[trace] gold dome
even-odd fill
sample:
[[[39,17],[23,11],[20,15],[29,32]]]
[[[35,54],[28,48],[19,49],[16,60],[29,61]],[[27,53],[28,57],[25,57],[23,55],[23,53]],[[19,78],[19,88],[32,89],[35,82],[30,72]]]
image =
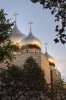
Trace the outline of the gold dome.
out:
[[[15,44],[19,44],[19,46],[21,41],[25,36],[25,35],[21,33],[16,24],[16,22],[12,31],[11,37],[10,38],[14,45]]]
[[[31,30],[29,34],[29,35],[22,40],[20,44],[21,46],[21,48],[27,48],[28,46],[28,48],[32,47],[36,47],[36,48],[41,50],[41,48],[42,46],[40,41],[34,36],[33,35],[31,32]]]
[[[55,61],[53,57],[50,56],[47,52],[46,50],[45,55],[46,56],[48,60],[51,65],[55,65]]]

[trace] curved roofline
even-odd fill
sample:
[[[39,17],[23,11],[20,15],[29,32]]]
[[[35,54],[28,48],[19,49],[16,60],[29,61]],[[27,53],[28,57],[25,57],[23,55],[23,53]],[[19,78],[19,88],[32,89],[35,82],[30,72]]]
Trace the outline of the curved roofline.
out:
[[[12,34],[21,35],[27,36],[21,32],[18,28],[16,23],[15,22],[13,29],[12,30]]]
[[[30,45],[31,46],[32,44],[33,47],[36,46],[41,49],[42,45],[39,39],[36,38],[32,33],[33,32],[29,32],[28,36],[25,37],[21,42],[21,46],[26,47],[25,45]]]
[[[47,51],[46,50],[45,55],[49,61],[49,65],[50,64],[55,66],[55,59],[53,57],[49,55]]]
[[[26,49],[24,48],[28,49],[27,48],[33,49],[34,48],[41,50],[41,48],[36,45],[35,45],[27,44],[29,45],[25,45],[20,48],[22,49]]]
[[[25,38],[26,35],[21,32],[20,31],[18,28],[16,23],[15,22],[13,29],[12,28],[12,33],[10,37],[11,40],[13,44],[19,43],[19,45],[21,41],[24,37]]]

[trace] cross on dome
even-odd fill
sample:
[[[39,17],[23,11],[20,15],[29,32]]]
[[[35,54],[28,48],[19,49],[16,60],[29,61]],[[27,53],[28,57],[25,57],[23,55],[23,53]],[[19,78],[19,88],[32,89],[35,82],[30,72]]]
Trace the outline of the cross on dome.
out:
[[[17,18],[16,18],[18,14],[19,16],[19,14],[15,12],[13,16],[15,17],[15,21],[14,22],[16,23]]]
[[[47,48],[48,43],[43,44],[46,46],[45,49],[47,53]]]
[[[31,22],[29,23],[30,27],[30,32],[31,34],[32,26],[30,26],[34,23]]]

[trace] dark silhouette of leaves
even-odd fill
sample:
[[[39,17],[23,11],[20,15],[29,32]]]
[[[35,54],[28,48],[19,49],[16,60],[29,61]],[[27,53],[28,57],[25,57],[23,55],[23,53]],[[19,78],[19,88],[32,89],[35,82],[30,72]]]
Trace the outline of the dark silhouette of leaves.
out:
[[[64,87],[64,83],[62,79],[58,79],[58,81],[57,79],[53,85],[53,98],[54,96],[53,100],[66,100],[66,89]]]
[[[11,43],[9,38],[11,33],[12,33],[12,28],[11,27],[13,26],[13,22],[12,24],[9,19],[6,19],[6,15],[7,15],[2,8],[0,11],[0,62],[7,59],[11,59],[12,57],[12,49],[10,45]]]
[[[54,39],[55,43],[58,43],[60,41],[57,39],[58,38]]]
[[[42,69],[40,67],[32,57],[31,56],[25,61],[24,65],[23,69],[24,67],[23,71],[24,73],[24,83],[27,89],[28,87],[29,89],[29,93],[28,95],[28,91],[26,95],[27,95],[27,98],[30,97],[29,100],[30,100],[31,97],[36,97],[36,100],[37,100],[38,96],[40,99],[41,95],[42,92],[43,96],[47,97],[45,98],[49,97],[48,93],[49,95],[49,86],[46,82],[44,75],[44,71],[42,71]]]
[[[45,78],[44,77],[44,70],[43,72],[40,66],[39,67],[35,60],[31,57],[30,57],[27,59],[26,60],[23,66],[21,67],[23,68],[14,65],[10,65],[6,66],[9,67],[5,70],[2,70],[0,73],[0,96],[2,96],[2,99],[0,99],[1,100],[20,100],[24,98],[26,99],[27,97],[27,100],[33,100],[35,99],[31,99],[34,98],[36,99],[34,100],[38,100],[39,97],[40,99],[41,100],[42,93],[45,98],[49,98],[50,94],[50,91],[49,86],[46,82]],[[4,98],[5,96],[5,99]]]
[[[61,42],[61,43],[66,43],[66,42],[63,42],[63,41],[66,41],[66,36],[65,36],[65,39],[62,38],[62,39],[60,39],[60,34],[59,33],[63,33],[63,34],[66,34],[66,0],[31,0],[33,3],[36,3],[39,2],[41,4],[42,4],[44,9],[50,9],[51,12],[51,14],[54,14],[55,15],[55,22],[57,21],[58,22],[60,21],[61,22],[61,28],[59,28],[59,24],[57,25],[55,31],[58,32],[58,36],[56,34],[57,38],[53,40],[55,41],[55,43],[58,43],[58,40],[59,40],[59,42]],[[59,38],[58,38],[59,35]],[[61,35],[62,35],[62,34]],[[63,36],[62,36],[63,37]]]

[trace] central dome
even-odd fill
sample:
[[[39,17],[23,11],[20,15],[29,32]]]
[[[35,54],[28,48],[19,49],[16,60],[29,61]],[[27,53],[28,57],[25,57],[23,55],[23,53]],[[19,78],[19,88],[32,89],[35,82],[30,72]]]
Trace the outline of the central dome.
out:
[[[31,30],[29,34],[29,35],[22,40],[20,44],[22,46],[20,47],[24,49],[25,48],[36,48],[41,50],[41,48],[42,46],[40,41],[34,36],[33,35],[31,32]]]

